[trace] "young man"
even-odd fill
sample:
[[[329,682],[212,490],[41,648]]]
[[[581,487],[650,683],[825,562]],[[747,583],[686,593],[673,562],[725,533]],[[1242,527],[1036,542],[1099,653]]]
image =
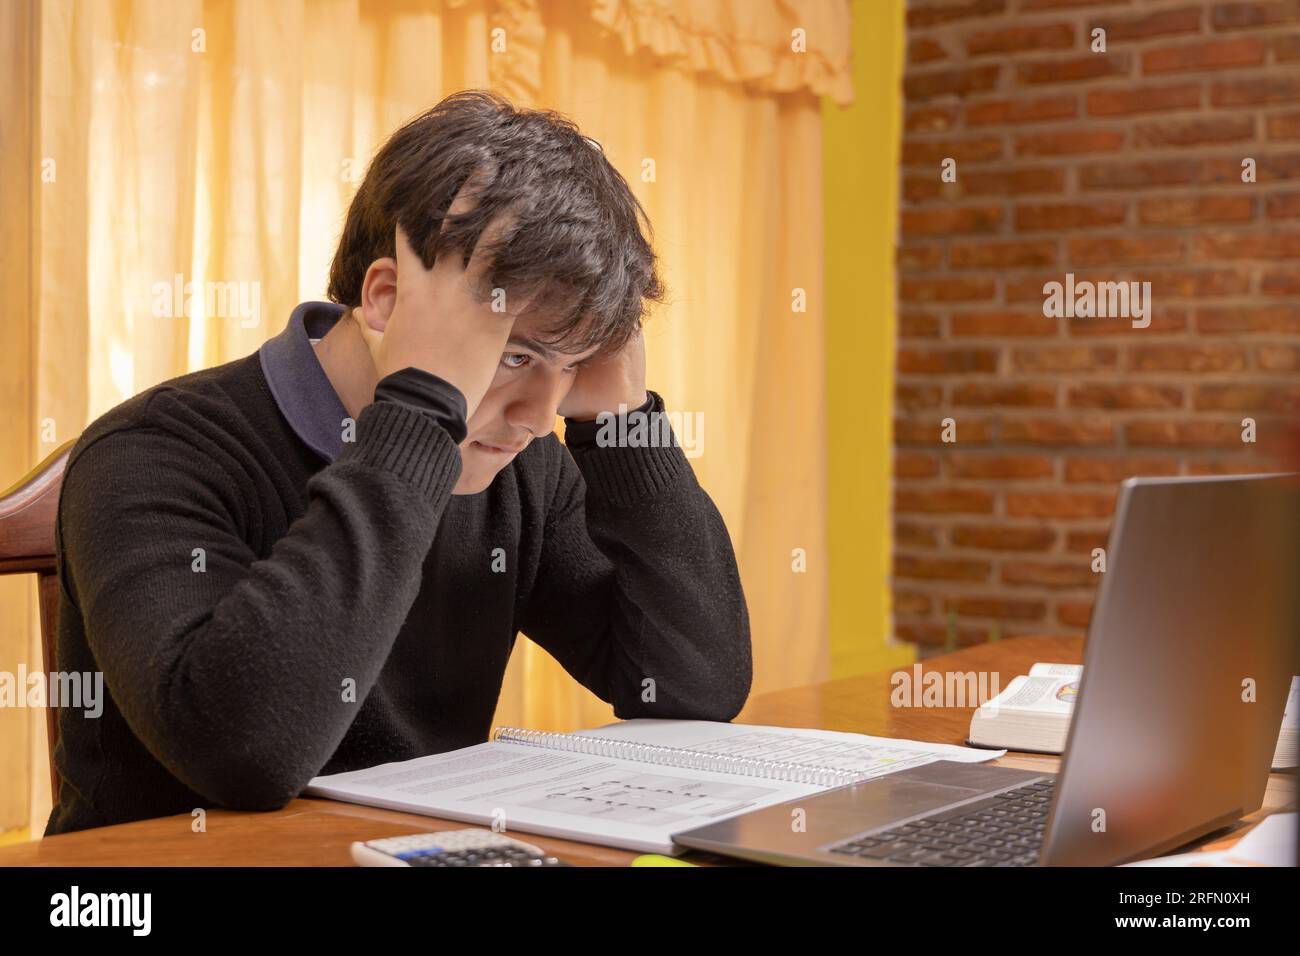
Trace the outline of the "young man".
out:
[[[376,156],[350,208],[330,277],[330,303],[305,303],[256,355],[160,384],[110,411],[81,435],[64,474],[57,533],[61,588],[59,670],[102,671],[107,700],[98,720],[65,709],[55,759],[64,780],[46,834],[214,807],[278,809],[314,777],[484,742],[517,631],[523,631],[622,717],[732,719],[747,698],[752,673],[747,611],[727,530],[677,444],[615,446],[602,439],[600,413],[663,414],[661,397],[647,390],[640,326],[645,302],[662,296],[640,206],[597,146],[556,114],[516,110],[496,96],[478,92],[453,95],[397,132]],[[556,415],[566,416],[566,447],[551,433]]]

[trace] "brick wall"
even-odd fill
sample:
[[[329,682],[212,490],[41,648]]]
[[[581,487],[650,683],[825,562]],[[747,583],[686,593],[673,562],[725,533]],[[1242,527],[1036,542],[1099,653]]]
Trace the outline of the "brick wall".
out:
[[[1104,546],[1119,480],[1131,475],[1183,475],[1272,469],[1282,451],[1283,428],[1300,401],[1300,0],[909,0],[898,288],[900,316],[895,447],[895,618],[898,637],[932,645],[1030,633],[1083,633],[1099,577],[1091,569],[1093,548]],[[1130,319],[1045,318],[1043,286],[1069,272],[1079,281],[1150,281],[1153,305],[1150,326],[1136,329]],[[1106,53],[1090,51],[1095,27],[1106,29]],[[1257,443],[1241,440],[1246,416],[1257,422]],[[1244,158],[1256,160],[1256,183],[1242,183]],[[956,182],[942,182],[941,163],[956,159]],[[955,420],[956,442],[941,441],[944,418]]]

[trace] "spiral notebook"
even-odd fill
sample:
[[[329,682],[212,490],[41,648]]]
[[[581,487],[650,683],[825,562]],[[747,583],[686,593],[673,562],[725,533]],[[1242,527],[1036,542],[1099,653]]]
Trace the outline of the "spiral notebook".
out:
[[[983,763],[1006,752],[830,731],[683,720],[635,719],[573,733],[553,733],[506,727],[494,729],[490,741],[458,750],[312,779],[304,795],[458,820],[506,831],[519,831],[661,854],[679,854],[672,834],[778,803],[937,760]]]

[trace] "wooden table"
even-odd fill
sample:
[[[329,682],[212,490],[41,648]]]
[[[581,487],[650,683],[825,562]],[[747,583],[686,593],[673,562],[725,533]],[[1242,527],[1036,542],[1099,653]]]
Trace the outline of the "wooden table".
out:
[[[278,811],[262,813],[209,810],[204,833],[192,833],[190,814],[93,829],[0,848],[0,866],[187,866],[266,865],[350,866],[349,845],[353,841],[467,826],[459,822],[316,799],[296,799]],[[736,722],[827,729],[954,744],[964,742],[973,708],[897,708],[890,705],[891,671],[882,672],[760,695],[750,701]],[[923,671],[997,672],[1000,688],[1036,662],[1081,662],[1082,640],[1068,637],[1025,637],[967,648],[923,662]],[[638,854],[622,850],[521,833],[517,835],[568,861],[580,865],[625,866]],[[1271,811],[1295,808],[1294,778],[1288,774],[1272,774],[1262,809],[1239,823],[1230,834],[1202,844],[1202,849],[1224,849]],[[1056,757],[1010,753],[995,762],[1000,765],[1054,771],[1060,762]],[[681,859],[706,864],[725,861],[711,855],[691,852]]]

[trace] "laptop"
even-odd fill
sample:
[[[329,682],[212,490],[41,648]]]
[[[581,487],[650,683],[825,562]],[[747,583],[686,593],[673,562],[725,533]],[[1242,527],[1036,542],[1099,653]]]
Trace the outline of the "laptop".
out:
[[[755,811],[677,834],[673,840],[686,847],[777,865],[924,866],[1112,865],[1161,854],[1230,824],[1261,806],[1300,640],[1300,493],[1291,474],[1225,477],[1133,478],[1122,483],[1107,551],[1107,561],[1088,631],[1082,681],[1059,774],[942,760]]]

